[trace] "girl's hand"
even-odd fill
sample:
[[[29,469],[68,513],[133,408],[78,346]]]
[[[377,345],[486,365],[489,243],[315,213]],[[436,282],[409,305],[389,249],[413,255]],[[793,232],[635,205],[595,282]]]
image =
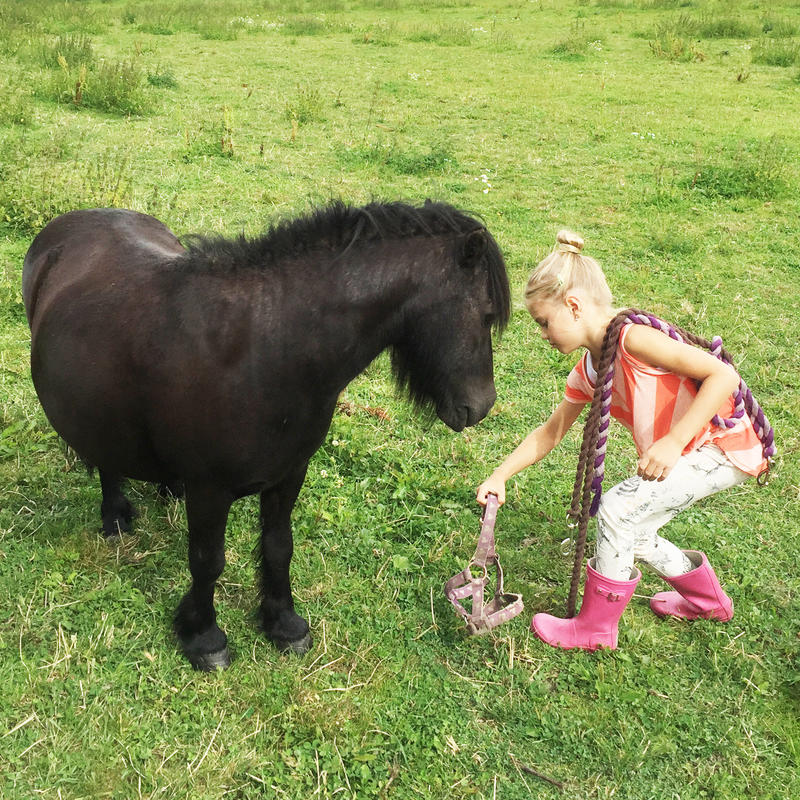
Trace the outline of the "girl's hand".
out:
[[[653,443],[649,449],[639,458],[637,474],[645,480],[654,480],[663,481],[669,474],[679,459],[682,453],[682,445],[668,434],[667,435]]]
[[[499,506],[505,502],[505,481],[493,475],[478,487],[476,501],[482,506],[486,505],[488,495],[493,494],[497,496]]]

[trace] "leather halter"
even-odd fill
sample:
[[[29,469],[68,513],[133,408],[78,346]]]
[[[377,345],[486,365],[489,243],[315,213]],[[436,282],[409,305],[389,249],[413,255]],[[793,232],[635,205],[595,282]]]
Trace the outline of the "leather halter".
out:
[[[447,597],[453,605],[457,613],[464,618],[468,634],[473,635],[485,634],[495,627],[517,616],[524,608],[521,594],[505,593],[503,586],[503,572],[495,548],[494,528],[499,504],[496,495],[488,495],[482,519],[481,530],[476,550],[467,567],[447,581],[444,588]],[[484,593],[489,581],[487,566],[496,566],[497,574],[496,589],[493,599],[484,605]],[[470,596],[472,600],[471,612],[467,611],[459,601]],[[477,576],[473,574],[473,567],[476,567]]]

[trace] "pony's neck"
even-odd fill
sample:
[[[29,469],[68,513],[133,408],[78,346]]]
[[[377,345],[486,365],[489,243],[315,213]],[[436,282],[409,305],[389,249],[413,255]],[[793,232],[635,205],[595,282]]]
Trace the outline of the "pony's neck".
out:
[[[405,318],[418,305],[425,286],[439,287],[431,256],[436,248],[430,237],[406,240],[401,247],[396,240],[371,242],[349,252],[343,259],[334,257],[328,263],[305,269],[289,270],[284,273],[286,284],[283,291],[287,301],[292,298],[293,313],[302,315],[310,345],[306,354],[308,371],[340,391],[384,350],[398,342],[405,334]],[[268,301],[273,289],[268,279],[263,287]]]

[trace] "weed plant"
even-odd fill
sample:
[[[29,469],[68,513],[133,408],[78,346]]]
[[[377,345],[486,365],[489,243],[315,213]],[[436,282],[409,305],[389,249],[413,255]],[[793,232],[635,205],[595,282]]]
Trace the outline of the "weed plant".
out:
[[[800,796],[799,486],[800,362],[797,347],[800,186],[796,59],[780,68],[758,60],[762,45],[795,46],[795,0],[709,3],[666,0],[511,2],[504,0],[187,0],[0,0],[0,502],[0,796],[3,800],[109,798],[283,800],[447,798],[574,800],[784,800]],[[250,235],[331,198],[423,201],[430,196],[482,216],[505,253],[516,301],[511,323],[494,350],[498,403],[481,425],[456,435],[434,420],[417,416],[393,390],[389,360],[383,356],[345,390],[325,443],[312,460],[295,513],[293,580],[298,608],[310,620],[316,646],[304,659],[280,656],[254,626],[258,501],[250,497],[234,503],[227,532],[227,564],[216,593],[220,623],[231,637],[235,662],[224,675],[195,675],[176,651],[169,620],[188,583],[184,504],[159,499],[154,487],[132,481],[129,494],[140,511],[132,533],[110,543],[98,534],[99,483],[59,441],[39,406],[29,371],[29,332],[20,293],[22,260],[33,236],[55,214],[85,206],[125,206],[156,215],[175,231]],[[749,483],[695,506],[669,524],[669,539],[707,552],[736,605],[732,622],[681,624],[654,618],[645,599],[664,584],[647,570],[620,626],[620,649],[592,654],[552,651],[528,633],[531,613],[562,613],[572,564],[561,545],[580,436],[579,424],[549,459],[510,481],[496,531],[508,589],[523,593],[527,612],[487,637],[468,639],[442,593],[442,582],[468,563],[479,529],[473,488],[559,401],[574,358],[545,347],[519,299],[529,271],[550,249],[560,227],[576,228],[605,268],[619,304],[643,306],[707,337],[720,333],[776,429],[779,454],[767,488]],[[637,456],[625,433],[615,426],[607,457],[608,486],[630,475]],[[755,32],[739,39],[731,26],[700,30],[712,13]],[[104,64],[109,91],[104,109],[90,104]],[[574,35],[573,52],[552,49]],[[142,105],[122,100],[132,85]]]
[[[159,88],[163,88],[174,89],[178,88],[178,82],[176,76],[171,68],[159,65],[153,70],[147,72],[147,81],[149,85]]]
[[[585,19],[580,15],[574,19],[570,25],[570,32],[568,37],[557,44],[552,49],[552,53],[556,55],[568,58],[582,58],[586,52],[590,39],[586,31]]]
[[[284,117],[289,120],[293,120],[298,124],[323,121],[324,117],[323,111],[324,105],[323,93],[320,87],[309,84],[297,87],[292,97],[286,100],[284,111]]]

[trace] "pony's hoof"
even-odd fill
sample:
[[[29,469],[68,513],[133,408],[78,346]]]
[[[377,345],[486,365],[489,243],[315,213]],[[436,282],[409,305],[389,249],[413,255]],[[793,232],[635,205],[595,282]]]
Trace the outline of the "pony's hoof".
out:
[[[132,527],[130,519],[120,518],[115,518],[112,520],[104,520],[102,530],[103,537],[107,540],[113,539],[131,531]]]
[[[283,653],[293,653],[298,655],[302,655],[306,653],[311,649],[313,642],[310,632],[307,632],[304,636],[299,639],[291,641],[282,639],[274,639],[272,640],[277,649]]]
[[[188,655],[187,656],[192,666],[195,670],[206,672],[213,672],[219,670],[225,670],[230,666],[231,660],[229,651],[226,647],[221,650],[212,653]]]

